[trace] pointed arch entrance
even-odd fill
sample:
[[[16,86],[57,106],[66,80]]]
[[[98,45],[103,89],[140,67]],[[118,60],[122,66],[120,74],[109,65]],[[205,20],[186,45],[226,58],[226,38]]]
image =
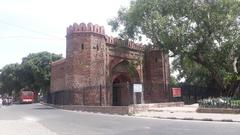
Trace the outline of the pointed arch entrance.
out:
[[[126,106],[132,104],[133,104],[133,83],[137,83],[140,82],[139,74],[138,73],[135,67],[125,60],[122,61],[115,66],[114,66],[111,72],[112,84],[112,105],[115,106]]]

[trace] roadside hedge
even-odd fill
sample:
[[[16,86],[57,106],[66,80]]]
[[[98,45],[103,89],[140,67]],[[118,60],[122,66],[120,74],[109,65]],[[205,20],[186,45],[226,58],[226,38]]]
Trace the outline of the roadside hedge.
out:
[[[200,109],[201,108],[227,108],[240,109],[240,99],[238,98],[222,97],[218,97],[220,98],[213,98],[203,99],[198,101]]]

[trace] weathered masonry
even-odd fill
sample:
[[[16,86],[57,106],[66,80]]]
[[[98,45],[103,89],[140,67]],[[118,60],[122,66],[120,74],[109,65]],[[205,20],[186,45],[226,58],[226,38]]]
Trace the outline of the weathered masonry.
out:
[[[133,104],[133,83],[140,83],[144,85],[143,98],[145,103],[155,103],[168,101],[169,95],[168,83],[169,81],[169,63],[168,56],[163,54],[163,53],[160,49],[147,47],[128,41],[110,37],[105,34],[104,28],[97,25],[93,25],[92,23],[84,24],[86,23],[77,24],[75,23],[67,28],[66,43],[66,58],[52,63],[51,76],[51,87],[48,102],[55,104],[70,104],[98,106],[125,106]],[[136,100],[139,104],[141,94],[136,94]]]

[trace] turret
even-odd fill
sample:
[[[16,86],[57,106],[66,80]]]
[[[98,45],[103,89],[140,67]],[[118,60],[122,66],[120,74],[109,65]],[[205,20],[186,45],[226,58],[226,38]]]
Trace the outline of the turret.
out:
[[[66,64],[67,68],[66,75],[66,88],[75,91],[75,97],[79,99],[75,100],[76,104],[94,105],[105,104],[102,101],[101,97],[89,98],[95,94],[95,96],[100,96],[99,91],[104,91],[106,83],[105,75],[106,71],[105,65],[106,65],[105,45],[106,43],[104,26],[94,25],[91,23],[86,24],[84,23],[79,24],[75,23],[67,28],[67,33],[66,37],[67,39]]]

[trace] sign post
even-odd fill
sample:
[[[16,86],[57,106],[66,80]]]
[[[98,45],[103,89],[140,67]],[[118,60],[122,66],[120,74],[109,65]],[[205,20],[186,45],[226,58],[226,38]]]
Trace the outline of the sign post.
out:
[[[135,84],[133,85],[134,87],[134,92],[142,92],[142,84]]]
[[[133,84],[133,100],[135,105],[137,103],[136,99],[136,95],[137,93],[141,93],[141,102],[140,100],[141,104],[144,103],[143,94],[143,89],[142,84]]]
[[[176,98],[177,97],[181,97],[181,88],[172,88],[172,96]]]

